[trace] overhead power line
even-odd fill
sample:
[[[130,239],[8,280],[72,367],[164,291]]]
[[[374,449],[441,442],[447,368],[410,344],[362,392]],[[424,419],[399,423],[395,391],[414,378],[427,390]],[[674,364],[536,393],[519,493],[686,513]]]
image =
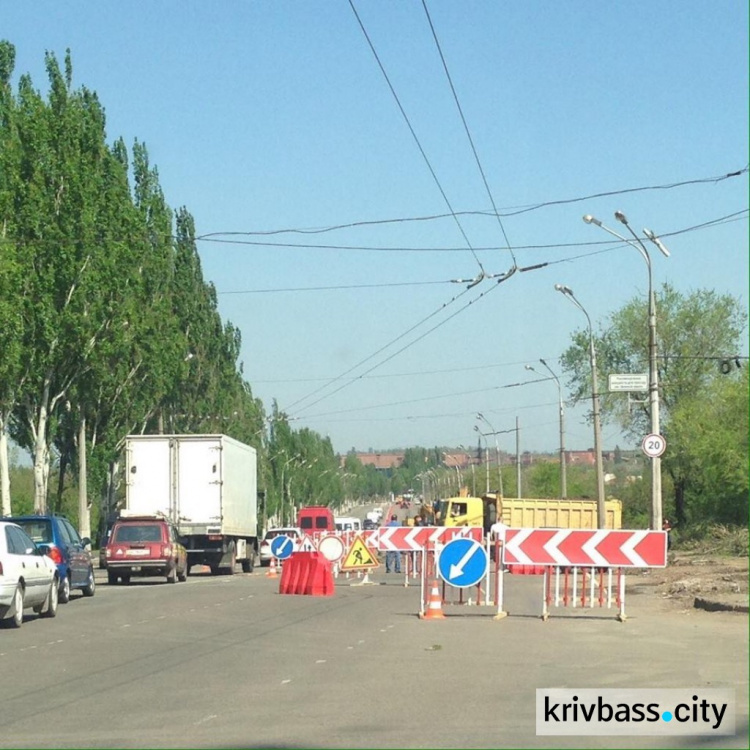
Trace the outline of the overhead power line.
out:
[[[702,184],[716,184],[748,173],[750,167],[746,166],[741,169],[717,176],[693,179],[668,183],[603,191],[570,198],[548,200],[516,207],[505,207],[497,212],[500,217],[506,218],[554,206],[578,203],[605,197],[610,197],[642,192],[668,190]],[[474,216],[495,218],[495,211],[471,210],[445,214],[437,214],[414,217],[401,217],[373,220],[362,220],[323,227],[303,228],[290,228],[237,232],[216,232],[200,235],[195,239],[206,240],[216,236],[271,236],[279,234],[320,234],[354,228],[416,222],[427,222],[460,216]]]
[[[368,33],[354,5],[353,0],[349,0],[349,4],[353,12],[365,38],[402,116],[423,159],[451,215],[480,269],[481,275],[483,278],[485,274],[484,269],[470,242],[452,205],[411,123]]]
[[[218,295],[321,291],[395,287],[404,286],[439,285],[462,283],[461,279],[406,282],[392,282],[380,284],[331,285],[312,287],[282,288],[218,291]],[[624,245],[621,240],[602,240],[586,242],[516,247],[516,249],[552,249],[582,247],[598,247],[602,249],[586,253],[581,253],[525,267],[518,267],[518,271],[523,272],[553,265],[570,262],[617,250]],[[679,230],[660,233],[660,237],[665,239],[739,220],[746,219],[750,210],[745,209],[732,214]],[[402,250],[418,252],[428,251],[428,249],[411,248]],[[315,248],[319,246],[300,245],[299,247]],[[435,252],[448,251],[445,249],[431,249]],[[497,249],[499,248],[476,248],[480,250]],[[380,248],[350,248],[376,250]]]
[[[197,241],[219,244],[242,245],[262,247],[321,250],[333,250],[408,253],[463,253],[468,252],[467,248],[453,246],[449,247],[423,246],[423,247],[355,245],[298,243],[232,239],[221,239],[218,235],[235,236],[253,236],[258,233],[250,232],[242,233],[230,232],[228,233],[215,233],[196,238]],[[618,240],[597,240],[581,242],[526,245],[517,245],[512,248],[513,251],[559,249],[574,247],[604,246],[623,243]],[[666,238],[708,227],[740,220],[747,217],[749,209],[740,210],[712,220],[680,230],[669,232],[660,232],[660,237]],[[489,246],[474,246],[476,252],[495,251],[505,249],[496,245]]]
[[[516,259],[514,255],[504,226],[501,219],[491,190],[488,182],[465,116],[462,108],[441,46],[425,0],[421,0],[430,28],[437,49],[457,108],[467,137],[486,191],[493,209],[493,211],[504,239],[513,261],[513,265],[507,276],[511,275],[517,269]]]

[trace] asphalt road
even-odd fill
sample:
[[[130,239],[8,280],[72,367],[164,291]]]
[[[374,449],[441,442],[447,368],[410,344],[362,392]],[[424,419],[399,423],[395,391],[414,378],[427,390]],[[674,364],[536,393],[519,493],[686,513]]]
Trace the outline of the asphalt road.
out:
[[[266,568],[253,573],[219,577],[197,575],[173,586],[148,578],[127,586],[100,585],[93,600],[76,595],[51,621],[29,615],[19,631],[0,630],[0,747],[240,748],[261,747],[318,748],[693,747],[701,743],[646,737],[536,737],[534,692],[537,687],[734,687],[737,695],[739,737],[722,739],[720,747],[747,747],[748,631],[747,616],[697,612],[681,618],[642,599],[631,601],[627,623],[615,622],[612,611],[559,611],[547,623],[539,620],[541,578],[507,577],[506,604],[511,616],[494,622],[491,608],[447,605],[445,621],[419,621],[419,587],[378,571],[370,577],[377,585],[354,586],[358,579],[339,579],[334,597],[279,596],[277,579],[266,578]]]

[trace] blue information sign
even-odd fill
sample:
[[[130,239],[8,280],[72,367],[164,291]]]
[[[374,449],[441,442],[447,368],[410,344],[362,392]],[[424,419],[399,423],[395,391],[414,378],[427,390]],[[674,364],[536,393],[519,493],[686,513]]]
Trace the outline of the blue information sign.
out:
[[[450,585],[461,588],[473,586],[485,577],[489,564],[487,553],[481,544],[473,539],[463,538],[456,538],[449,542],[440,553],[438,563],[438,571],[441,578]]]
[[[291,556],[294,550],[294,542],[291,537],[285,535],[281,535],[274,538],[271,542],[271,554],[278,559],[283,560]]]

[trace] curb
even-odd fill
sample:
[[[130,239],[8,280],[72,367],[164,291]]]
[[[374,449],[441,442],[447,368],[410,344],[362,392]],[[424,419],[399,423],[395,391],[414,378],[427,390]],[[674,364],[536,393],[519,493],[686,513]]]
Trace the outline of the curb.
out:
[[[748,605],[736,604],[732,604],[704,599],[696,597],[694,601],[694,608],[702,609],[708,611],[714,612],[719,611],[723,611],[743,613],[748,613],[750,608]]]

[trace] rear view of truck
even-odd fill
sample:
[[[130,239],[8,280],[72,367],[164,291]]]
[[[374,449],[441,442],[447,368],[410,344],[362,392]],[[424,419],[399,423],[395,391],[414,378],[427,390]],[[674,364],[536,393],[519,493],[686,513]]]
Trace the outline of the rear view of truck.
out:
[[[233,574],[236,563],[240,562],[245,573],[252,571],[258,547],[257,530],[257,461],[255,449],[224,435],[133,435],[126,438],[126,508],[132,513],[162,513],[173,521],[186,548],[190,565],[207,565],[215,575],[222,569]]]

